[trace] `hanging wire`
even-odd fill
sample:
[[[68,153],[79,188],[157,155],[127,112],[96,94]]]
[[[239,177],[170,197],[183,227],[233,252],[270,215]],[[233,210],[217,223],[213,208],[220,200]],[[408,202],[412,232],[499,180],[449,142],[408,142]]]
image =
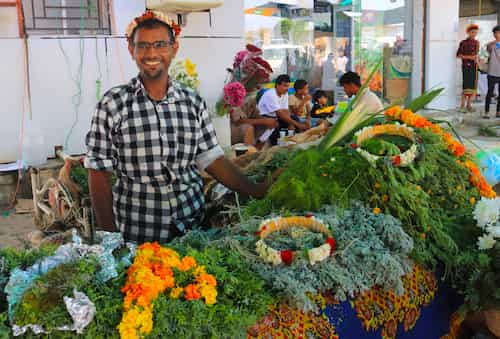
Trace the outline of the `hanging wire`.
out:
[[[70,77],[73,81],[76,87],[76,91],[72,98],[72,102],[74,109],[75,117],[73,122],[71,126],[65,139],[64,149],[68,149],[69,140],[73,132],[79,121],[79,112],[82,100],[82,82],[84,59],[85,41],[81,35],[82,32],[85,27],[84,14],[84,0],[80,0],[80,31],[79,48],[80,56],[78,68],[75,76],[72,75],[71,68],[71,64],[69,58],[66,53],[63,47],[60,39],[58,39],[58,45],[64,57],[68,70]]]

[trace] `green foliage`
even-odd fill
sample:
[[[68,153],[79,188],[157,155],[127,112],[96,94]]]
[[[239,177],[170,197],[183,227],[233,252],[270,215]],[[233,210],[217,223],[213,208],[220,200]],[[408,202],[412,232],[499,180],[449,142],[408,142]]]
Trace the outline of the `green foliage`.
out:
[[[78,184],[82,191],[80,192],[84,196],[88,196],[89,194],[88,177],[88,170],[82,166],[76,166],[71,168],[70,176],[73,181],[77,184]]]
[[[392,156],[399,155],[401,152],[398,147],[394,144],[390,142],[384,140],[380,138],[372,138],[363,142],[361,145],[362,148],[372,154],[382,156]]]
[[[21,300],[15,307],[13,320],[17,325],[22,326],[30,324],[39,324],[49,330],[72,322],[71,318],[67,312],[64,304],[63,297],[73,295],[73,289],[80,291],[92,281],[98,268],[97,262],[92,259],[78,260],[80,261],[62,264],[51,270],[45,275],[36,280],[32,286],[26,291]]]
[[[424,108],[437,97],[444,91],[444,88],[437,88],[439,89],[432,90],[425,93],[421,96],[413,100],[406,108],[412,111],[413,112],[417,112],[422,109]]]
[[[310,265],[306,255],[296,256],[290,266],[284,265],[274,266],[263,261],[255,251],[256,236],[254,235],[261,221],[254,219],[247,220],[233,227],[227,228],[210,237],[201,232],[192,232],[185,237],[184,242],[197,244],[201,247],[205,244],[224,247],[227,252],[239,252],[248,267],[265,280],[272,293],[296,306],[306,309],[316,309],[309,296],[325,290],[331,291],[341,300],[372,287],[377,284],[385,288],[391,288],[401,293],[403,289],[401,277],[410,270],[410,262],[408,256],[412,249],[413,243],[411,239],[403,230],[399,221],[388,215],[375,215],[359,204],[354,204],[350,210],[343,211],[343,215],[338,215],[338,211],[329,206],[314,215],[331,227],[338,246],[334,256],[314,265]],[[305,232],[296,240],[287,240],[271,236],[266,239],[266,243],[276,249],[292,247],[307,248],[317,245],[318,239],[324,243],[324,237],[320,240],[317,235],[310,232]]]
[[[498,309],[500,306],[500,244],[496,244],[494,248],[484,251],[465,251],[460,257],[460,272],[466,279],[457,281],[455,286],[465,295],[466,304],[465,305],[466,309],[474,312],[491,309]]]
[[[198,264],[205,266],[207,272],[213,274],[217,280],[217,303],[213,305],[207,305],[201,301],[187,301],[180,299],[172,299],[164,295],[159,298],[154,305],[154,325],[153,332],[147,337],[152,338],[245,338],[247,329],[268,311],[268,307],[277,301],[270,293],[264,285],[264,281],[250,270],[239,253],[211,246],[195,249],[184,243],[175,247],[181,254],[194,256]],[[190,244],[197,246],[196,242]]]
[[[439,137],[429,132],[418,130],[418,134],[423,140],[424,150],[414,165],[406,168],[392,166],[392,164],[381,164],[374,168],[351,147],[334,147],[322,152],[316,149],[311,149],[298,153],[288,164],[285,171],[271,188],[265,199],[251,202],[244,211],[245,216],[258,215],[262,216],[274,213],[290,212],[299,213],[318,210],[322,205],[334,205],[344,208],[348,207],[351,201],[358,200],[395,217],[402,221],[404,230],[415,240],[415,246],[412,256],[416,261],[432,268],[440,261],[445,263],[448,269],[456,267],[458,250],[474,241],[472,237],[477,232],[472,216],[472,206],[470,199],[479,200],[479,192],[468,183],[469,171],[456,163],[456,158],[449,153]]]
[[[0,313],[7,310],[7,303],[6,296],[3,291],[8,281],[10,273],[13,269],[17,267],[21,269],[24,269],[33,265],[38,260],[44,257],[51,255],[55,252],[57,246],[53,245],[46,245],[37,249],[27,250],[23,250],[15,248],[8,248],[0,249]]]

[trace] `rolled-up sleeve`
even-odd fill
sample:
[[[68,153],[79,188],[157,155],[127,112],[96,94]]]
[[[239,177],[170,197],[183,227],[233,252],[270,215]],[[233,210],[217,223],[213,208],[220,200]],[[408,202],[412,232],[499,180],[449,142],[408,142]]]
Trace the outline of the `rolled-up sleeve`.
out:
[[[117,162],[112,142],[111,133],[112,119],[111,115],[103,103],[99,102],[93,116],[90,129],[86,136],[86,142],[87,152],[84,165],[89,169],[111,171],[115,170]]]
[[[199,170],[204,170],[220,157],[224,155],[223,149],[219,146],[214,128],[209,115],[205,102],[202,102],[200,109],[198,136],[198,145],[196,157],[196,162]]]

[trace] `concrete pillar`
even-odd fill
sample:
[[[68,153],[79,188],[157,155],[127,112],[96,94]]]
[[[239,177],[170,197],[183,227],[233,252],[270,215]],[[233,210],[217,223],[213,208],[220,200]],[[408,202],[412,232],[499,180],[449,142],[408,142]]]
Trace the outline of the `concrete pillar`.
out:
[[[425,90],[438,87],[445,87],[445,92],[432,105],[433,108],[446,109],[452,109],[457,107],[457,99],[456,86],[460,75],[456,71],[456,53],[458,38],[459,0],[427,0],[427,7],[426,11],[427,15],[426,30],[426,53],[425,60],[426,64],[425,77]]]
[[[412,64],[411,87],[411,98],[415,98],[421,95],[423,90],[422,85],[425,57],[424,54],[424,24],[425,12],[424,0],[414,0],[412,9],[413,15],[410,12],[408,18],[412,18],[411,32],[412,46]],[[411,25],[405,25],[405,27]]]

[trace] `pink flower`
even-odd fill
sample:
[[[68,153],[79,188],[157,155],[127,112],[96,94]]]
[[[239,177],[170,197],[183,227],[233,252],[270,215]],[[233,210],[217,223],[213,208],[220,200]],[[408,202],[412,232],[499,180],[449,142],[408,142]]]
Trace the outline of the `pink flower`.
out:
[[[248,54],[248,51],[244,50],[237,53],[234,60],[233,65],[234,68],[238,68],[241,64],[242,62]]]
[[[224,99],[230,106],[235,107],[239,107],[243,105],[246,94],[246,90],[245,88],[241,83],[237,82],[233,82],[224,86]]]

